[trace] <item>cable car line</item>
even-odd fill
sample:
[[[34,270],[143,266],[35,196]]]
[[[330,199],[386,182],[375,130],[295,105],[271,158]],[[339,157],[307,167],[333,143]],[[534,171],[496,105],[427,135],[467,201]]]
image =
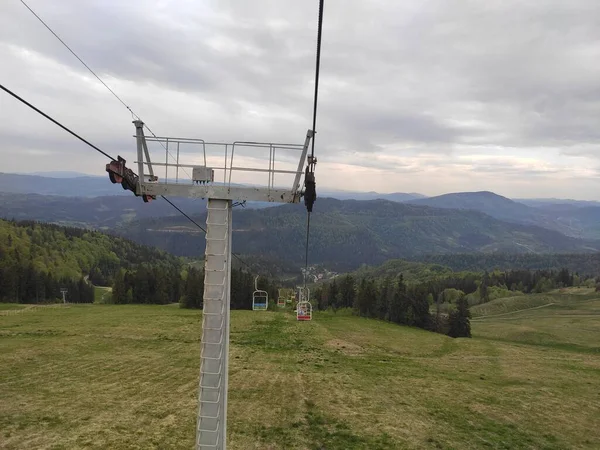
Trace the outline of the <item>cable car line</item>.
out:
[[[319,85],[320,63],[321,44],[322,30],[323,8],[324,4],[324,0],[320,0],[319,8],[318,25],[317,42],[316,59],[315,82],[314,100],[313,107],[313,120],[312,122],[313,126],[312,128],[314,133],[316,134],[316,123],[318,91]],[[313,135],[311,153],[311,155],[314,159],[315,142],[314,135]]]
[[[314,175],[314,169],[318,159],[314,157],[319,84],[323,13],[324,0],[319,0],[319,5],[317,39],[315,75],[315,84],[313,104],[311,155],[307,157],[307,164],[304,183],[305,187],[303,195],[307,213],[306,241],[305,246],[305,267],[304,286],[306,289],[306,276],[308,272],[309,241],[310,231],[310,217],[316,197],[316,185]],[[19,0],[68,51],[121,103],[136,119],[141,120],[140,116],[135,113],[130,106],[121,99],[96,73],[75,52],[24,0]],[[48,119],[113,161],[115,159],[50,117],[6,88],[1,86],[4,90]],[[160,196],[206,234],[205,229],[164,196]],[[175,159],[168,149],[150,128],[144,123],[145,127],[166,151],[171,158]],[[239,261],[252,270],[250,265],[236,255],[232,253]]]
[[[131,114],[136,120],[141,120],[140,116],[134,112],[130,106],[104,82],[96,72],[87,65],[83,59],[78,56],[75,52],[24,0],[19,0],[63,45],[74,56]],[[17,98],[48,119],[52,121],[110,159],[115,160],[114,158],[74,133],[53,119],[7,89],[2,87],[6,91]],[[206,234],[206,230],[172,202],[163,195],[160,196],[197,227]],[[167,152],[171,158],[175,160],[175,158],[168,150],[162,142],[145,122],[144,126]],[[243,260],[236,254],[232,252],[233,257],[234,257],[251,270],[255,270],[250,265]],[[184,167],[180,169],[189,176]],[[238,202],[235,206],[245,206]]]
[[[192,223],[206,234],[206,230],[199,224],[187,214],[166,197],[163,195],[160,196],[166,201],[181,214],[185,217]],[[232,256],[235,258],[252,271],[259,272],[253,268],[245,261],[236,254],[232,252]]]
[[[140,120],[139,116],[133,112],[133,111],[112,89],[89,67],[67,44],[50,28],[32,8],[28,6],[24,0],[20,0],[23,5],[55,36],[89,71],[91,73],[109,90],[112,95],[130,111],[133,116]]]
[[[83,142],[104,156],[111,160],[115,159],[109,154],[105,152],[76,133],[36,107],[0,83],[0,88],[38,113]],[[205,229],[164,195],[160,196],[181,214],[197,227],[205,233],[207,233]],[[236,254],[232,252],[232,256],[239,260],[244,265],[254,272],[255,270],[250,265]]]
[[[318,95],[320,68],[320,60],[322,36],[323,8],[324,4],[324,0],[319,0],[319,7],[317,41],[315,79],[315,87],[313,103],[313,114],[312,129],[313,133],[312,140],[311,155],[307,158],[308,162],[305,173],[305,185],[304,200],[307,211],[306,244],[305,245],[305,261],[304,288],[306,288],[306,283],[308,272],[309,238],[310,234],[310,218],[314,203],[316,199],[316,184],[314,174],[314,170],[317,160],[314,155],[315,143]]]
[[[135,113],[130,106],[129,106],[105,83],[74,51],[53,31],[51,27],[44,22],[41,18],[24,0],[20,0],[23,5],[58,39],[81,63],[101,84],[105,86],[108,91],[128,110],[135,119],[141,120],[140,116]],[[145,122],[144,126],[153,136],[165,150],[173,160],[176,160],[161,141],[159,140],[157,136],[149,127]],[[190,176],[184,168],[180,168],[186,175]]]
[[[0,83],[0,88],[35,111],[54,123],[92,148],[103,155],[112,160],[115,159],[110,155],[80,136],[51,117],[37,108],[36,107],[1,84]]]

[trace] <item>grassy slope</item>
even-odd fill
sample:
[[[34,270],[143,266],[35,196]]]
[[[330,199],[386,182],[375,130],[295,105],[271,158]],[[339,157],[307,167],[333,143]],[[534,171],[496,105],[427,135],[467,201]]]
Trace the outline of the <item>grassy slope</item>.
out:
[[[25,307],[25,305],[13,303],[0,303],[0,311],[5,310],[16,310],[21,309]]]
[[[548,307],[556,301],[555,296],[544,294],[538,294],[534,295],[524,295],[500,298],[489,302],[471,307],[472,317],[476,320],[480,320],[481,318],[491,316],[510,315],[523,310]]]
[[[112,287],[94,286],[94,303],[102,304],[105,303],[110,303],[111,298],[110,298],[112,291]]]
[[[571,288],[557,289],[549,293],[526,295],[512,296],[495,299],[489,302],[471,307],[471,311],[472,317],[476,320],[491,316],[509,316],[530,309],[545,308],[554,305],[563,305],[567,307],[577,306],[582,298],[595,298],[599,294],[595,294],[593,288],[579,287]]]
[[[290,314],[233,311],[230,378],[229,449],[250,449],[529,448],[598,448],[600,411],[597,388],[600,383],[600,300],[585,295],[573,300],[558,295],[561,305],[518,313],[510,317],[488,317],[473,323],[475,338],[456,340],[419,330],[354,317],[316,314],[313,323],[297,323]],[[194,440],[198,367],[200,313],[167,306],[78,305],[61,308],[42,308],[0,318],[0,447],[8,448],[192,448]]]

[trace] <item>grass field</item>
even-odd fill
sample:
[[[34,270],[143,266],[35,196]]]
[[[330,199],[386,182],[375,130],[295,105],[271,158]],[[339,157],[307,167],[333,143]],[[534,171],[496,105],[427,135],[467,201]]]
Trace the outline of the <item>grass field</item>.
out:
[[[13,303],[0,303],[0,311],[18,310],[21,309],[25,308],[26,305]]]
[[[555,295],[550,295],[553,305],[499,316],[481,317],[473,323],[474,339],[455,339],[419,330],[346,315],[317,314],[311,323],[298,323],[287,313],[233,311],[232,320],[228,437],[228,449],[327,449],[458,448],[537,449],[600,448],[600,300],[592,295]],[[68,449],[72,448],[149,449],[191,449],[194,444],[199,363],[200,312],[165,306],[68,305],[62,308],[36,308],[17,315],[0,316],[0,449]]]
[[[112,288],[108,287],[94,286],[94,302],[100,304],[106,303],[110,303],[111,298],[110,297],[112,292]]]

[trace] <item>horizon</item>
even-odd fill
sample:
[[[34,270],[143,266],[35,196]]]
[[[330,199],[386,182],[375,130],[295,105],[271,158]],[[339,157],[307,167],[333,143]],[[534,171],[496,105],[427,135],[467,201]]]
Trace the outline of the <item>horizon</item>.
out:
[[[559,201],[582,202],[595,202],[600,203],[600,200],[592,200],[569,198],[547,197],[510,197],[490,190],[466,191],[445,192],[435,195],[427,195],[417,192],[400,192],[356,191],[331,188],[324,188],[323,191],[327,194],[359,194],[385,195],[387,196],[397,194],[419,196],[423,196],[423,198],[431,198],[455,194],[474,194],[489,193],[515,201],[534,201],[538,200],[543,201],[550,201],[554,200]],[[92,174],[75,171],[46,171],[24,172],[4,172],[0,171],[0,174],[34,176],[53,179],[65,179],[90,177],[99,179],[104,178],[109,179],[104,175]],[[358,201],[369,201],[374,199],[354,199]],[[319,190],[317,190],[317,195],[319,194]]]

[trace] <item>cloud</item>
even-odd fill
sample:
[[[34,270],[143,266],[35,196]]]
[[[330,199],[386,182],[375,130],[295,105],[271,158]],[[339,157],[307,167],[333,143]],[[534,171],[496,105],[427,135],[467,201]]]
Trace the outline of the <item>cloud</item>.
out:
[[[600,4],[595,0],[521,2],[513,0],[358,1],[326,2],[325,8],[316,151],[318,156],[317,181],[321,187],[393,191],[421,191],[427,194],[464,190],[498,190],[510,196],[570,196],[599,199],[597,183],[600,100]],[[213,141],[253,140],[302,143],[312,118],[317,3],[288,0],[228,1],[161,0],[153,2],[102,0],[83,2],[65,0],[55,4],[30,0],[31,7],[160,135],[197,137]],[[2,83],[109,152],[134,160],[135,149],[130,113],[18,2],[1,2],[0,7],[0,77]],[[101,174],[104,161],[70,136],[1,93],[0,102],[1,153],[4,171],[75,170]]]

